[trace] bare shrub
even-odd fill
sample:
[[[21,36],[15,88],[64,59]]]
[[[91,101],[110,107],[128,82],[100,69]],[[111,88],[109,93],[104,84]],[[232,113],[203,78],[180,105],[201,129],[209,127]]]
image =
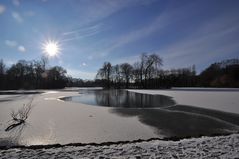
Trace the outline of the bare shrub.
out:
[[[33,98],[32,98],[29,103],[25,104],[24,104],[22,108],[18,109],[18,111],[16,111],[12,110],[10,116],[11,114],[11,116],[12,120],[11,118],[12,123],[4,130],[7,131],[8,131],[22,124],[24,124],[30,113],[32,106]]]

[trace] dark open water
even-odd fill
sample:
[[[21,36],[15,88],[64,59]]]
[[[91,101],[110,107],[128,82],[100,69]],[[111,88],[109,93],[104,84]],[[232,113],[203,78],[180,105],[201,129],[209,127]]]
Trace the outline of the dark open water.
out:
[[[214,110],[202,108],[196,106],[182,105],[178,105],[176,101],[172,97],[163,95],[155,95],[143,94],[121,90],[92,90],[80,92],[79,96],[65,97],[61,99],[65,101],[76,102],[87,104],[93,106],[100,106],[111,107],[110,112],[123,117],[129,117],[138,116],[139,121],[154,128],[158,133],[163,134],[166,138],[170,138],[174,137],[178,138],[189,137],[195,137],[204,135],[227,134],[237,132],[239,131],[239,115],[237,114]]]

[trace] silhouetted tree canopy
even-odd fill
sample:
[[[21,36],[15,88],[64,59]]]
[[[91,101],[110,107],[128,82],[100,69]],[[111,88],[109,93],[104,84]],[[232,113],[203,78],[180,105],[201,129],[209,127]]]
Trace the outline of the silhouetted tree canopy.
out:
[[[0,89],[54,89],[67,87],[91,87],[120,88],[159,88],[182,87],[239,87],[239,59],[232,59],[226,60],[212,64],[198,75],[196,73],[195,65],[185,68],[181,68],[166,70],[161,69],[162,63],[162,58],[155,54],[145,54],[145,53],[140,56],[139,60],[132,65],[128,63],[125,63],[113,65],[109,62],[104,62],[102,66],[98,71],[95,80],[85,80],[69,77],[65,69],[59,66],[49,67],[47,58],[42,58],[39,60],[25,61],[27,60],[20,60],[16,63],[10,66],[9,68],[5,65],[3,60],[0,60]]]
[[[102,81],[102,86],[109,88],[159,88],[182,87],[239,87],[239,60],[235,59],[225,60],[221,62],[215,63],[211,65],[203,71],[200,75],[196,75],[196,70],[195,65],[190,66],[186,68],[181,68],[166,70],[161,70],[162,63],[162,59],[158,55],[154,54],[147,54],[143,53],[140,57],[139,61],[136,62],[132,65],[128,63],[117,64],[113,66],[109,62],[105,62],[102,68],[100,68],[97,74],[97,79]]]
[[[39,61],[30,61],[20,60],[15,64],[13,64],[10,68],[6,68],[5,64],[4,63],[2,59],[0,62],[0,78],[1,86],[0,84],[1,89],[37,89],[42,88],[46,89],[51,88],[63,88],[66,86],[68,79],[67,80],[66,70],[59,66],[49,67],[51,68],[46,68],[47,63],[47,59],[43,58]]]
[[[200,79],[199,83],[201,86],[208,87],[239,87],[239,59],[228,59],[230,60],[226,60],[216,63],[212,64],[207,68],[200,74]]]
[[[113,71],[112,66],[110,62],[104,62],[103,66],[101,67],[103,68],[100,68],[96,76],[105,80],[106,82],[106,87],[110,88],[108,87],[110,87],[111,77]]]
[[[126,63],[124,63],[120,65],[121,72],[119,73],[121,73],[125,83],[126,83],[126,89],[127,87],[128,89],[130,80],[133,76],[132,71],[133,73],[133,68],[130,64]]]
[[[102,82],[104,83],[108,83],[104,85],[108,88],[112,87],[117,88],[130,88],[134,87],[141,88],[148,88],[150,85],[149,81],[157,77],[158,73],[162,64],[162,60],[158,55],[154,54],[148,55],[144,53],[144,54],[141,55],[140,61],[137,62],[133,65],[126,63],[118,64],[114,66],[111,65],[110,62],[105,62],[102,67],[99,70],[96,77],[101,80],[106,82]]]

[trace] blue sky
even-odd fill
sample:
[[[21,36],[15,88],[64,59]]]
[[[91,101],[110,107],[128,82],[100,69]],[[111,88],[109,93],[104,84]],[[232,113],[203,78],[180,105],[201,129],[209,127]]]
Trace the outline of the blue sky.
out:
[[[145,52],[150,53],[155,53],[163,58],[163,69],[186,67],[195,64],[198,72],[202,71],[211,63],[225,59],[232,58],[239,58],[239,1],[235,0],[138,0],[0,0],[0,57],[9,66],[17,61],[21,59],[29,60],[40,59],[43,54],[42,46],[47,40],[51,40],[59,42],[61,50],[60,54],[56,57],[49,59],[49,64],[63,66],[71,76],[86,79],[93,79],[97,71],[102,65],[104,61],[109,61],[113,64],[128,62],[132,64],[137,61],[141,53]]]

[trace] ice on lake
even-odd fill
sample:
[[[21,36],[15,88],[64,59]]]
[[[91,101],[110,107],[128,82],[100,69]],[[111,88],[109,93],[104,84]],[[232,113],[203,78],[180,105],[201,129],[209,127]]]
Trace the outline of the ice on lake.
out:
[[[239,99],[239,90],[232,90],[228,89],[224,90],[186,89],[158,90],[122,90],[119,92],[108,92],[104,90],[71,90],[45,91],[45,93],[10,94],[0,95],[0,145],[14,145],[18,144],[29,145],[50,144],[61,143],[59,144],[76,143],[80,143],[134,140],[139,139],[181,137],[220,134],[238,132],[239,128],[239,113],[238,109]],[[18,110],[23,104],[28,102],[32,98],[34,98],[32,111],[25,124],[10,131],[6,132],[5,129],[8,125],[9,120],[11,119],[10,114],[12,110]]]

